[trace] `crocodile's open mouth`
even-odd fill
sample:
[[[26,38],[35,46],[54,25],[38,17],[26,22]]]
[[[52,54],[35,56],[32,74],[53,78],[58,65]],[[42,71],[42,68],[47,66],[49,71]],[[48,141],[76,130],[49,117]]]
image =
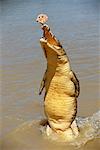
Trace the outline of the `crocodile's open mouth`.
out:
[[[47,44],[47,46],[53,49],[57,49],[57,50],[61,49],[61,46],[56,45],[52,43],[49,43],[48,40],[43,37],[41,39],[40,37],[40,42],[46,44]]]
[[[43,42],[47,43],[47,39],[44,38],[46,37],[42,37],[41,36],[40,41]]]

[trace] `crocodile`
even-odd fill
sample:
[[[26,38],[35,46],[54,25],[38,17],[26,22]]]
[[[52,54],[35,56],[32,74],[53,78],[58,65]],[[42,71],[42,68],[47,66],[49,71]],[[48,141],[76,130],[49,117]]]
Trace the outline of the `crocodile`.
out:
[[[40,38],[40,43],[42,48],[44,52],[45,57],[47,61],[47,68],[42,79],[39,91],[40,95],[45,87],[44,104],[44,111],[47,118],[48,122],[46,129],[47,136],[54,132],[55,133],[66,136],[69,135],[77,137],[79,134],[79,130],[76,122],[77,106],[77,99],[79,95],[80,91],[79,81],[74,73],[71,68],[69,59],[63,47],[59,41],[54,35],[47,24],[42,24],[43,36],[44,37]]]

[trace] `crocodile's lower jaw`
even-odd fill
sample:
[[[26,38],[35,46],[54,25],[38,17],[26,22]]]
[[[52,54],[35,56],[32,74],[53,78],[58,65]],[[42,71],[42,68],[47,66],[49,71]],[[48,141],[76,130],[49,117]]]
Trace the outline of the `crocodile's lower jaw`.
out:
[[[58,49],[58,50],[62,48],[56,45],[49,44],[47,41],[48,40],[44,38],[46,37],[42,37],[41,39],[40,37],[40,42],[43,43],[48,43],[46,44],[50,46],[51,45],[53,46],[51,47]]]

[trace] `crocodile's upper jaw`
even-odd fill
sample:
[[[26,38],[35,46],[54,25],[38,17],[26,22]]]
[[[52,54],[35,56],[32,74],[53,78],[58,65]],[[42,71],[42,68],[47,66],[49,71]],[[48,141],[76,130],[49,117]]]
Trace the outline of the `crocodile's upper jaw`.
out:
[[[62,48],[59,46],[54,45],[49,43],[48,42],[46,38],[45,40],[45,37],[41,37],[43,38],[40,38],[40,42],[46,44],[47,42],[47,45],[53,48],[53,49],[56,48],[58,50]]]

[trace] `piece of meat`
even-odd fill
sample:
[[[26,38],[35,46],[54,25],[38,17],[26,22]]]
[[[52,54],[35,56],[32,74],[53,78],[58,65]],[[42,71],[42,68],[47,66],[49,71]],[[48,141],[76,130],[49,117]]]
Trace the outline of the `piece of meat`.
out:
[[[48,18],[49,17],[45,14],[39,14],[37,17],[36,21],[42,25],[41,27],[43,31],[43,39],[44,37],[46,41],[47,40],[48,43],[53,45],[56,46],[62,47],[59,41],[58,39],[57,41],[57,39],[54,35],[50,30],[49,26],[46,24],[45,23],[47,22]]]
[[[49,17],[45,14],[39,14],[37,17],[36,21],[40,23],[41,24],[43,24],[47,22],[48,18]]]

